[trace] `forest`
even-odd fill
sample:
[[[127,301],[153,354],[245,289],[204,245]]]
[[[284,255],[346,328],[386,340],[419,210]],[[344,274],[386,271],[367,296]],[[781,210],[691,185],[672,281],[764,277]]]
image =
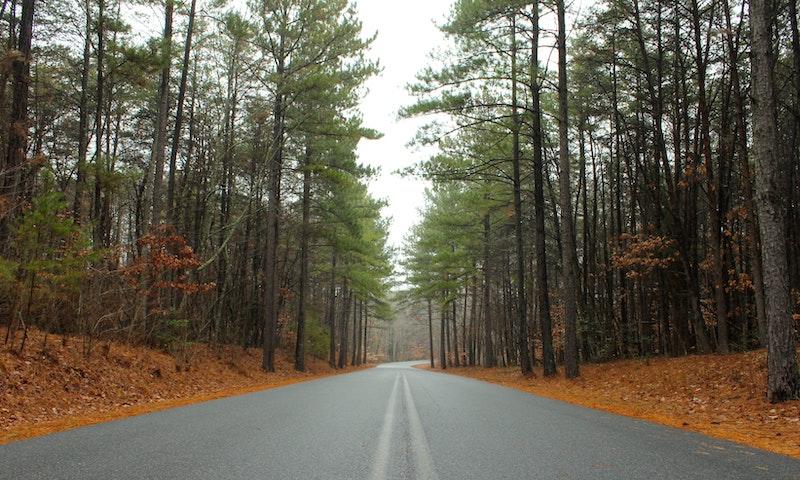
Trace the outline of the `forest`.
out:
[[[390,357],[429,355],[431,366],[517,366],[522,374],[580,376],[580,363],[768,349],[766,398],[775,403],[800,397],[796,341],[800,304],[800,36],[795,0],[605,0],[579,6],[559,0],[456,0],[438,27],[447,39],[407,88],[414,98],[399,115],[427,120],[412,142],[439,152],[398,173],[427,183],[426,205],[401,249],[391,246],[385,200],[369,190],[378,170],[357,155],[358,144],[383,135],[364,123],[359,107],[368,82],[382,67],[369,51],[375,34],[364,30],[355,5],[347,0],[163,0],[152,3],[117,0],[3,0],[0,17],[5,53],[0,74],[0,307],[4,346],[18,353],[47,346],[48,334],[79,336],[87,357],[99,342],[111,340],[155,347],[176,354],[194,344],[261,348],[265,372],[276,371],[276,350],[292,351],[293,367],[302,372],[310,355],[337,368],[370,363],[379,349]],[[390,327],[399,307],[425,318],[425,343],[398,355]],[[28,342],[30,329],[45,332],[41,346]]]
[[[583,4],[580,16],[566,14],[565,1],[498,1],[460,0],[440,27],[451,43],[431,54],[431,63],[408,88],[416,99],[402,115],[429,119],[414,141],[419,145],[436,145],[441,152],[404,172],[431,181],[424,212],[402,251],[402,264],[408,275],[408,301],[426,309],[431,367],[517,365],[524,375],[540,364],[544,376],[578,377],[581,362],[768,349],[767,399],[774,402],[797,398],[800,393],[795,337],[800,315],[800,44],[796,1],[613,0]]]
[[[196,342],[263,348],[263,370],[274,371],[276,348],[294,352],[294,368],[303,371],[308,354],[340,367],[367,361],[368,326],[390,315],[387,300],[393,268],[386,240],[388,221],[380,215],[384,202],[369,194],[367,186],[375,171],[358,160],[355,150],[360,140],[381,135],[362,124],[357,106],[364,82],[378,71],[377,62],[366,55],[373,38],[364,33],[353,6],[344,0],[258,0],[243,4],[169,0],[155,4],[109,0],[9,1],[0,8],[6,49],[0,83],[2,210],[0,214],[0,302],[5,344],[18,353],[35,346],[26,345],[29,328],[82,337],[87,356],[98,341],[111,339],[157,347],[176,354]]]
[[[0,0],[0,292],[0,480],[209,479],[565,479],[798,480],[800,467],[800,18],[793,0]]]

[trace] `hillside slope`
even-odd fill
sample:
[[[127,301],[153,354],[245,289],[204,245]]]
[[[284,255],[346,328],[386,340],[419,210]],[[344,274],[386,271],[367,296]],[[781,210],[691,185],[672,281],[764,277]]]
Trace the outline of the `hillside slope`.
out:
[[[206,345],[192,345],[179,359],[162,351],[114,342],[104,342],[95,346],[88,357],[83,355],[84,343],[82,338],[65,336],[48,335],[36,330],[30,332],[25,352],[21,355],[0,344],[0,444],[23,438],[182,405],[299,382],[337,373],[324,362],[316,359],[307,358],[307,373],[294,372],[292,362],[284,352],[277,351],[277,372],[268,375],[260,369],[261,351],[228,346],[212,348]],[[5,330],[0,328],[0,338],[4,338]]]
[[[728,355],[711,355],[643,360],[628,360],[597,364],[581,364],[581,377],[575,380],[565,380],[561,373],[556,378],[543,378],[540,371],[533,377],[523,377],[517,368],[449,368],[446,372],[470,377],[522,390],[531,393],[627,416],[645,419],[671,426],[695,431],[795,457],[800,458],[800,401],[791,401],[773,405],[766,401],[766,352],[762,350]]]

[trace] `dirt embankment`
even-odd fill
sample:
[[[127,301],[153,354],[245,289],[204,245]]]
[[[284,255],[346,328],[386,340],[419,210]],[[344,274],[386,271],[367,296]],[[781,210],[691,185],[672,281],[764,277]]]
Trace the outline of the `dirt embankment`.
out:
[[[195,345],[188,348],[180,360],[159,350],[113,342],[104,342],[95,346],[88,357],[84,355],[84,343],[82,338],[48,335],[46,340],[43,332],[31,330],[22,356],[0,343],[0,444],[53,432],[178,406],[300,382],[342,372],[330,368],[325,361],[307,358],[307,373],[296,372],[291,361],[283,351],[276,354],[276,373],[266,374],[260,367],[261,353],[259,349],[246,350],[236,347],[210,347],[206,345]],[[0,327],[0,340],[6,335]]]
[[[621,361],[599,364],[581,365],[581,378],[569,381],[560,376],[553,378],[543,378],[539,370],[534,377],[523,377],[516,368],[450,368],[447,372],[495,383],[543,396],[627,416],[645,419],[671,426],[700,432],[714,437],[726,439],[782,454],[800,458],[800,400],[771,405],[766,401],[766,351],[756,351],[727,355],[713,355]]]

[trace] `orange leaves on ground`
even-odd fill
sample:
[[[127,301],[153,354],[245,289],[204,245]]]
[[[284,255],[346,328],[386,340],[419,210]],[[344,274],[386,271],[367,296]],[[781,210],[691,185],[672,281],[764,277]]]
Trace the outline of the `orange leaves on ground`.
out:
[[[296,372],[288,356],[279,350],[276,355],[276,373],[268,374],[261,369],[261,350],[229,346],[191,345],[187,361],[179,360],[163,351],[114,342],[104,343],[88,358],[83,355],[83,338],[49,334],[46,341],[44,332],[32,329],[28,333],[30,347],[21,355],[0,346],[0,444],[29,437],[178,406],[299,382],[336,373],[324,362],[309,356],[306,361],[307,373]],[[0,328],[0,337],[5,329]]]
[[[800,400],[774,405],[766,401],[766,352],[762,350],[730,355],[715,355],[618,361],[602,364],[581,365],[581,377],[576,380],[567,380],[562,377],[550,378],[537,377],[529,378],[520,375],[517,368],[472,368],[448,369],[447,372],[466,376],[504,385],[539,395],[627,416],[645,419],[675,427],[697,431],[709,435],[800,458]]]

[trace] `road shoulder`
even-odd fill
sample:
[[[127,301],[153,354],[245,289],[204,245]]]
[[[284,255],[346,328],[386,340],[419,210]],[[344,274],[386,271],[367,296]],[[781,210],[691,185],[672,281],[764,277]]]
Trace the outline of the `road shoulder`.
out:
[[[765,379],[762,371],[765,352],[758,351],[723,356],[715,355],[652,359],[648,361],[632,360],[582,365],[581,378],[567,381],[560,373],[554,378],[544,378],[539,371],[532,377],[523,377],[516,368],[461,367],[435,371],[463,376],[512,388],[536,395],[629,417],[642,419],[668,426],[700,433],[800,459],[800,400],[775,405],[768,403],[763,395]],[[415,367],[430,370],[429,364],[422,364]]]

